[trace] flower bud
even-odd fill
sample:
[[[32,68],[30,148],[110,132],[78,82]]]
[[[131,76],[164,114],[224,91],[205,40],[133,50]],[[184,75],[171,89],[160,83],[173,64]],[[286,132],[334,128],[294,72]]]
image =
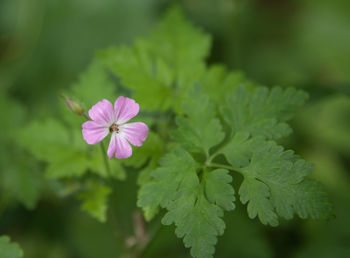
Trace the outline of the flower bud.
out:
[[[77,102],[69,98],[62,94],[62,98],[64,98],[66,104],[69,109],[75,113],[79,115],[82,115],[84,112],[84,110],[82,106]]]

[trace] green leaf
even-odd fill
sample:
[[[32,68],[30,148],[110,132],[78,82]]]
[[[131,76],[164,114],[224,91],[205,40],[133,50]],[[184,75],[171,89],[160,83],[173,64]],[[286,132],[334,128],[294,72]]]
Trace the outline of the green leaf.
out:
[[[113,101],[117,98],[116,87],[109,77],[108,72],[105,67],[101,63],[96,60],[93,60],[86,70],[79,76],[79,80],[71,86],[69,93],[69,97],[73,98],[83,105],[86,111],[99,101],[105,98],[107,98]]]
[[[0,117],[2,130],[0,137],[0,187],[2,196],[7,196],[15,199],[22,203],[26,208],[31,209],[35,208],[37,202],[40,196],[41,191],[44,185],[43,177],[39,170],[39,167],[36,161],[34,160],[18,146],[14,145],[14,141],[17,137],[16,131],[24,125],[26,120],[25,109],[20,104],[8,97],[2,96],[0,99],[0,106],[1,110],[6,110],[6,112],[1,112]]]
[[[292,218],[294,213],[298,214],[301,218],[311,217],[312,218],[326,218],[330,216],[332,208],[326,195],[318,183],[304,178],[309,175],[313,169],[312,164],[308,163],[297,156],[290,150],[286,151],[280,146],[273,142],[266,142],[260,141],[259,145],[251,145],[255,147],[251,152],[250,163],[246,167],[236,169],[243,174],[244,178],[243,182],[239,190],[240,198],[243,204],[247,204],[248,214],[250,218],[258,217],[263,224],[278,225],[278,216],[288,219]]]
[[[232,71],[228,72],[226,67],[223,65],[216,64],[209,67],[205,73],[203,73],[200,79],[200,82],[203,88],[203,91],[218,105],[222,105],[223,101],[225,101],[228,92],[231,92],[241,85],[245,85],[248,89],[255,87],[255,86],[252,82],[245,78],[244,74],[239,71]]]
[[[229,175],[227,170],[221,169],[216,169],[216,170],[209,172],[205,174],[205,192],[207,197],[210,202],[216,204],[223,209],[229,211],[234,209],[235,207],[234,203],[235,199],[234,194],[234,190],[230,183],[232,182],[232,177]]]
[[[227,97],[227,107],[222,108],[222,112],[226,121],[230,126],[233,133],[240,131],[249,132],[252,136],[260,135],[270,139],[277,139],[290,134],[292,130],[286,122],[292,118],[296,108],[302,105],[308,96],[302,91],[291,88],[283,90],[278,87],[268,90],[267,88],[259,87],[253,91],[249,91],[243,86],[239,86],[234,92]]]
[[[162,224],[169,225],[173,222],[177,227],[175,232],[178,237],[182,237],[186,248],[192,247],[190,252],[193,257],[203,258],[206,257],[213,257],[215,250],[214,246],[217,244],[217,236],[223,234],[225,228],[225,224],[221,218],[223,215],[223,211],[217,206],[208,202],[202,191],[198,193],[198,188],[197,191],[186,193],[169,206],[169,211],[162,220]]]
[[[133,152],[131,157],[127,159],[122,160],[123,164],[127,166],[131,166],[135,168],[139,168],[143,166],[149,159],[158,161],[160,157],[163,153],[162,154],[163,147],[163,143],[162,141],[157,134],[151,131],[149,131],[146,141],[143,143],[142,147],[133,147]]]
[[[91,146],[85,143],[82,137],[80,129],[74,129],[70,130],[57,120],[52,119],[48,119],[42,122],[35,121],[18,131],[17,142],[33,154],[38,160],[47,162],[46,175],[51,178],[74,177],[80,177],[89,170],[103,177],[108,177],[104,163],[104,158],[99,146]],[[122,180],[125,176],[123,169],[118,161],[112,160],[109,161],[112,172],[112,176]]]
[[[39,199],[44,186],[47,186],[47,182],[45,182],[37,162],[27,155],[22,151],[17,148],[12,147],[6,150],[8,151],[3,151],[0,157],[0,174],[1,190],[3,190],[5,195],[9,195],[19,201],[28,209],[34,209]],[[8,150],[12,150],[9,153]]]
[[[0,239],[0,257],[3,258],[19,258],[23,257],[23,252],[20,247],[17,243],[12,243],[10,242],[10,238],[7,236],[1,236]]]
[[[104,51],[99,52],[99,57],[101,61],[109,67],[114,74],[122,80],[123,85],[133,91],[133,98],[137,100],[141,106],[149,110],[165,111],[173,108],[180,113],[180,103],[186,91],[200,76],[205,70],[204,60],[208,54],[211,42],[210,37],[194,26],[187,21],[179,8],[172,8],[167,12],[162,20],[157,27],[153,30],[148,38],[137,40],[133,47],[129,47],[109,48]]]
[[[105,222],[106,220],[106,214],[108,206],[107,204],[108,198],[108,197],[112,191],[110,187],[94,182],[91,181],[86,185],[88,189],[80,193],[77,197],[78,199],[82,201],[81,208],[84,211],[88,212],[91,216],[95,218],[101,222]]]
[[[184,148],[191,152],[203,153],[209,156],[209,149],[214,146],[220,143],[225,138],[220,122],[216,117],[216,110],[214,105],[209,101],[209,97],[203,94],[200,87],[193,87],[190,91],[186,100],[183,104],[184,116],[179,116],[176,118],[176,122],[179,128],[171,133],[176,142],[180,143]]]
[[[195,257],[212,257],[217,240],[217,236],[223,234],[225,224],[221,218],[223,215],[223,209],[230,210],[234,209],[234,203],[233,188],[229,185],[231,178],[225,170],[217,170],[209,172],[202,171],[204,179],[200,180],[197,174],[200,165],[182,148],[177,148],[160,160],[161,167],[155,170],[151,174],[152,180],[142,186],[139,193],[138,206],[148,209],[151,207],[156,207],[160,206],[168,210],[161,222],[166,225],[175,224],[177,228],[175,232],[178,237],[182,237],[186,247],[191,247],[191,255]]]
[[[152,206],[156,206],[160,205],[163,207],[167,207],[171,201],[173,201],[176,197],[176,192],[184,177],[187,171],[192,171],[194,174],[196,169],[199,166],[187,152],[181,149],[175,149],[172,153],[168,154],[160,160],[161,167],[155,170],[150,174],[153,180],[146,184],[141,187],[138,203],[140,207]]]
[[[231,165],[238,168],[240,167],[247,166],[249,163],[254,150],[261,145],[264,141],[262,137],[255,137],[251,138],[248,132],[237,132],[226,144],[220,151],[220,152],[224,154]]]

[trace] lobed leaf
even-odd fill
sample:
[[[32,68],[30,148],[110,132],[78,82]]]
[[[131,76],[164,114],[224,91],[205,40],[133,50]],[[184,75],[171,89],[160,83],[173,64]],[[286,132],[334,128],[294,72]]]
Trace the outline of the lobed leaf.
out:
[[[229,152],[229,150],[235,148],[235,141],[231,141],[231,146],[227,147],[224,153],[227,155],[227,159],[232,165],[237,166],[236,169],[242,173],[244,177],[242,184],[239,190],[240,198],[243,204],[247,203],[248,214],[250,218],[258,217],[263,224],[278,225],[278,216],[288,219],[292,219],[294,212],[302,218],[310,217],[315,218],[327,218],[330,214],[331,210],[331,206],[327,197],[320,186],[315,182],[305,178],[310,174],[313,169],[313,165],[301,159],[291,151],[285,150],[280,146],[273,142],[260,139],[256,140],[255,144],[251,144],[255,139],[249,139],[244,142],[238,142],[237,148],[245,149],[248,154],[242,159],[241,153]]]
[[[124,86],[133,90],[133,97],[139,101],[140,105],[149,110],[165,111],[173,108],[180,113],[180,104],[187,89],[191,87],[198,79],[205,69],[204,59],[207,57],[211,43],[210,37],[187,21],[185,19],[180,9],[175,7],[169,10],[165,15],[160,23],[151,33],[147,39],[140,39],[131,47],[109,48],[99,53],[99,58],[116,76],[120,78]]]
[[[236,133],[240,131],[247,132],[254,136],[262,136],[268,139],[277,139],[290,134],[292,130],[286,122],[291,119],[296,109],[303,104],[307,97],[307,95],[302,91],[291,88],[283,90],[278,87],[268,90],[267,88],[259,87],[252,91],[247,90],[246,86],[239,86],[227,98],[227,106],[221,109],[226,122],[230,125],[233,133]]]
[[[179,147],[161,159],[161,167],[155,170],[151,174],[152,180],[142,186],[139,193],[138,206],[145,208],[162,206],[168,210],[162,220],[162,224],[169,225],[173,223],[176,225],[176,235],[182,238],[186,247],[191,247],[191,255],[195,257],[212,257],[215,250],[214,247],[217,241],[217,236],[223,234],[225,225],[221,218],[223,215],[223,209],[230,210],[234,209],[234,192],[232,186],[229,184],[232,180],[225,170],[217,170],[204,173],[202,182],[197,175],[198,165],[187,151]]]
[[[209,97],[203,94],[200,87],[193,87],[189,92],[187,100],[183,104],[184,116],[177,116],[176,121],[178,128],[171,133],[174,140],[182,145],[186,149],[191,152],[203,153],[209,156],[209,149],[218,144],[223,140],[225,136],[220,122],[216,117],[216,110],[214,105],[209,101]]]

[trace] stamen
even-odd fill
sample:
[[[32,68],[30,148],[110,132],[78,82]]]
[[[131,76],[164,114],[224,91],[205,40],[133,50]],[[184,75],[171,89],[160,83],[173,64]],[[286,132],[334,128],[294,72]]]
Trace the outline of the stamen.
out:
[[[112,124],[114,125],[111,125],[109,129],[111,133],[112,132],[114,131],[118,133],[119,132],[119,128],[117,124]]]

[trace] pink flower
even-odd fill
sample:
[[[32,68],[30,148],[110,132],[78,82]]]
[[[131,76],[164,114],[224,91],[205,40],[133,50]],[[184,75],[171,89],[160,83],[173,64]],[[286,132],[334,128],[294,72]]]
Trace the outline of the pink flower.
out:
[[[115,101],[114,107],[108,100],[104,99],[93,106],[89,111],[89,115],[92,121],[88,121],[82,124],[82,132],[84,140],[89,144],[95,144],[101,141],[111,132],[111,137],[107,153],[109,158],[113,158],[114,154],[117,159],[129,158],[132,154],[132,150],[130,143],[135,146],[141,146],[146,139],[148,134],[148,129],[147,125],[141,122],[125,123],[137,115],[139,111],[139,104],[132,99],[121,96]]]

